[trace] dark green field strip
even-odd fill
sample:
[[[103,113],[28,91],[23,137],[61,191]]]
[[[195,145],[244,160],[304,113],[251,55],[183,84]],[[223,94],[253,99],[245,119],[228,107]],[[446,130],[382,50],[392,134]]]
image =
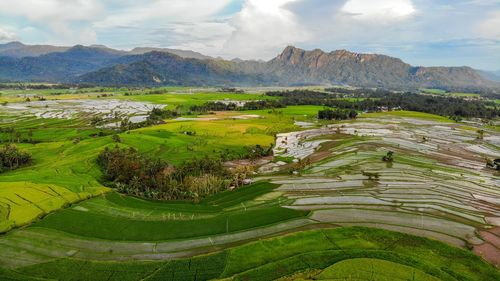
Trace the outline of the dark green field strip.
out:
[[[171,280],[177,280],[181,281],[188,280],[211,280],[219,277],[224,269],[228,252],[224,251],[219,253],[187,259],[170,261],[160,268],[160,269],[144,279],[150,281],[156,280],[158,281]]]
[[[219,215],[212,218],[195,220],[179,221],[154,221],[132,220],[87,212],[77,211],[70,208],[48,216],[43,220],[32,226],[54,229],[81,236],[98,238],[110,240],[131,241],[159,241],[207,236],[211,235],[235,232],[268,225],[284,221],[295,218],[307,216],[308,212],[294,210],[278,207],[263,208],[224,214]]]
[[[243,202],[252,200],[277,188],[279,185],[266,182],[262,182],[251,185],[242,187],[237,189],[233,191],[223,192],[212,196],[202,200],[202,204],[206,204],[218,206],[224,208],[230,207],[239,204]]]
[[[236,246],[261,238],[316,228],[311,221],[305,218],[300,218],[268,226],[244,231],[207,237],[161,242],[127,241],[113,241],[77,236],[51,229],[33,227],[19,231],[13,232],[0,239],[0,267],[17,268],[48,262],[55,259],[71,257],[77,259],[107,261],[160,260],[169,260],[177,258],[190,257],[203,253],[209,253]],[[320,227],[330,227],[328,224]]]
[[[32,274],[27,275],[12,271],[0,268],[0,280],[5,281],[28,281],[43,280],[47,280],[48,279],[37,278],[32,276],[38,276],[36,275],[29,276]]]
[[[48,279],[61,280],[120,280],[124,281],[141,280],[145,278],[161,268],[165,264],[160,262],[129,262],[125,263],[113,262],[107,262],[105,263],[99,262],[78,260],[74,259],[63,259],[24,268],[21,273],[31,276],[35,276]]]
[[[15,272],[0,272],[0,278],[4,273],[14,277],[18,274],[63,280],[118,280],[122,281],[135,280],[206,280],[231,277],[235,280],[272,280],[306,270],[322,270],[338,262],[358,258],[373,258],[411,267],[444,281],[485,281],[500,280],[500,271],[466,250],[458,249],[436,241],[400,233],[368,228],[353,227],[307,231],[253,242],[217,253],[178,260],[158,262],[100,262],[71,259],[62,259],[46,263],[20,268]],[[6,280],[26,280],[21,278],[11,278]],[[386,271],[390,275],[390,267]]]
[[[117,207],[123,207],[137,209],[141,209],[151,211],[162,211],[169,212],[167,211],[178,212],[205,213],[212,213],[216,212],[221,211],[221,208],[204,204],[195,204],[190,202],[186,202],[178,201],[180,202],[170,201],[167,202],[163,201],[151,201],[138,198],[130,196],[126,196],[115,192],[112,192],[105,195],[105,199],[110,202]]]
[[[104,198],[97,198],[87,203],[82,204],[83,207],[88,207],[91,211],[97,203],[118,209],[120,208],[135,209],[149,212],[196,213],[205,213],[214,214],[223,211],[223,208],[233,207],[244,202],[252,200],[275,189],[278,185],[266,182],[262,182],[242,187],[232,191],[227,191],[219,193],[204,199],[198,204],[186,201],[152,201],[130,196],[126,196],[115,192],[111,192],[105,195]]]
[[[146,280],[150,281],[155,280],[169,280],[173,281],[194,280],[207,280],[218,278],[224,269],[227,253],[228,252],[224,251],[219,253],[191,258],[161,262],[105,262],[87,261],[72,259],[62,259],[21,269],[19,273],[11,271],[5,271],[6,276],[14,276],[10,280],[24,280],[23,276],[36,276],[47,279],[68,280],[119,280],[123,281]],[[3,280],[2,272],[0,270],[0,276]]]

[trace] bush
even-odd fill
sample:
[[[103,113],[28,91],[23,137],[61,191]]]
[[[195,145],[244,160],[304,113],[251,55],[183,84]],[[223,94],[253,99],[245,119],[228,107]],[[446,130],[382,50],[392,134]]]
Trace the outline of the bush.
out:
[[[256,145],[252,147],[246,147],[247,152],[245,156],[245,158],[247,158],[253,160],[263,157],[272,156],[273,154],[273,146],[272,144],[268,147],[264,147],[260,145]]]
[[[116,134],[112,136],[112,140],[117,143],[121,143],[122,140],[121,139],[119,135],[117,134]]]
[[[31,155],[26,152],[19,151],[16,146],[10,145],[5,145],[0,151],[0,172],[8,170],[13,170],[23,166],[25,166],[31,163],[32,159]]]

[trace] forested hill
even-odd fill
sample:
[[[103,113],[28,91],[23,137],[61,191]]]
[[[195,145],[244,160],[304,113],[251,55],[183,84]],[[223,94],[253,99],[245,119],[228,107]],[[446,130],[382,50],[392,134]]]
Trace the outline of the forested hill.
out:
[[[246,72],[240,71],[238,65],[232,62],[220,60],[202,60],[190,58],[184,58],[170,53],[154,51],[143,55],[134,56],[131,63],[127,64],[120,64],[89,73],[77,78],[77,82],[104,85],[127,85],[138,86],[145,85],[149,86],[164,85],[192,85],[196,86],[217,85],[242,85],[246,86],[263,85],[270,83],[279,83],[270,79],[271,76],[265,76],[258,73]]]

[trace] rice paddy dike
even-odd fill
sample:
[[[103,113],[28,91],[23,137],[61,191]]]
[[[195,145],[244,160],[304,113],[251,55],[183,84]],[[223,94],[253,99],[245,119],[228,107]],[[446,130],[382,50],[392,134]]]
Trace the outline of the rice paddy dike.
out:
[[[354,121],[318,122],[315,117],[321,106],[293,106],[282,109],[224,112],[201,116],[187,115],[188,107],[210,101],[244,101],[270,98],[259,93],[245,94],[205,92],[171,88],[169,93],[152,95],[114,90],[106,97],[96,98],[102,92],[68,93],[48,97],[50,110],[21,101],[15,91],[0,97],[9,101],[10,108],[0,106],[0,129],[15,127],[22,139],[30,136],[34,142],[22,142],[15,145],[32,154],[34,162],[31,166],[0,174],[0,238],[0,280],[381,280],[500,280],[500,182],[497,172],[486,168],[486,158],[499,158],[500,134],[497,127],[468,120],[458,123],[440,116],[404,111],[362,114]],[[144,116],[150,105],[181,110],[181,117],[155,126],[142,128],[119,134],[122,147],[134,147],[141,152],[177,164],[194,156],[228,154],[237,159],[249,145],[274,146],[274,160],[259,160],[254,184],[208,197],[196,204],[191,202],[155,202],[120,194],[100,184],[101,172],[95,162],[96,155],[106,147],[115,146],[112,126],[97,127],[90,124],[91,118],[97,114],[114,122],[115,115],[122,117]],[[389,150],[394,152],[393,163],[382,162],[382,158]],[[3,130],[0,137],[4,140],[17,136]],[[478,129],[484,130],[484,135],[478,139]],[[186,131],[195,131],[197,135],[186,135]]]

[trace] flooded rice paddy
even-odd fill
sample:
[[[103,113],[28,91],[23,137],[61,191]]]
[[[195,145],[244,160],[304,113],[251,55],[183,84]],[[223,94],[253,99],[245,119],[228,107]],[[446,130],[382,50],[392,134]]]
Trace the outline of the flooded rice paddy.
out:
[[[136,123],[144,121],[152,109],[156,107],[164,107],[164,105],[160,106],[145,102],[141,102],[111,99],[75,99],[73,100],[57,100],[31,101],[20,103],[10,103],[0,107],[0,112],[11,115],[13,117],[23,117],[30,116],[45,119],[70,119],[99,117],[105,120],[114,120],[122,118],[128,118],[130,122]],[[108,122],[107,127],[116,125],[116,122]]]
[[[406,118],[387,117],[378,119],[361,119],[357,121],[331,125],[325,127],[277,135],[275,155],[311,160],[312,164],[298,176],[265,177],[282,186],[277,189],[294,202],[288,208],[313,211],[311,218],[319,223],[329,223],[341,226],[370,226],[405,232],[437,239],[456,246],[473,248],[477,253],[494,263],[499,264],[500,244],[498,233],[500,222],[500,179],[497,172],[486,167],[486,159],[499,158],[499,133],[487,130],[483,139],[478,138],[477,132],[481,127],[464,129],[460,124]],[[382,157],[389,151],[394,151],[393,163],[382,162]]]

